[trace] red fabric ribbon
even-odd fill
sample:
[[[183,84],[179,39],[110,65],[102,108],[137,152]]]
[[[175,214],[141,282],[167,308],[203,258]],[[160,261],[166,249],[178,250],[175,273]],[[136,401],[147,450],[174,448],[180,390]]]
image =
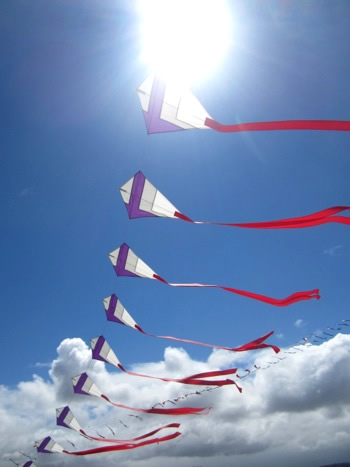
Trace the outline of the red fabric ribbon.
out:
[[[150,375],[141,374],[126,370],[119,362],[118,368],[122,371],[130,375],[142,377],[159,380],[167,382],[174,382],[178,383],[191,385],[210,386],[218,386],[235,385],[240,392],[243,390],[236,384],[236,382],[230,379],[220,380],[208,380],[202,378],[209,378],[219,376],[229,375],[237,373],[237,368],[230,369],[224,370],[219,370],[195,374],[190,376],[178,379],[172,378],[150,376]]]
[[[262,122],[258,122],[234,124],[225,125],[206,117],[205,126],[219,132],[230,133],[234,132],[257,131],[293,130],[308,130],[331,131],[350,131],[350,121],[332,120],[290,120],[282,121]]]
[[[151,436],[152,436],[160,431],[164,429],[171,428],[179,428],[181,424],[177,423],[172,423],[160,427],[160,428],[154,430],[142,435],[129,439],[124,440],[109,438],[104,438],[96,437],[88,435],[85,431],[81,429],[80,432],[83,436],[89,439],[106,443],[125,443],[123,444],[133,443],[137,441],[142,440]]]
[[[309,291],[305,291],[297,292],[287,297],[282,299],[278,299],[250,292],[223,286],[211,284],[189,283],[169,283],[164,279],[157,274],[153,274],[153,278],[161,282],[170,286],[179,287],[191,287],[212,288],[216,288],[224,290],[228,292],[233,293],[253,299],[276,306],[287,306],[300,301],[307,300],[316,299],[320,299],[319,289],[314,289]]]
[[[263,229],[280,229],[303,228],[312,227],[329,223],[340,223],[346,225],[350,225],[350,217],[342,216],[334,216],[339,213],[350,210],[350,206],[334,206],[309,215],[272,221],[241,223],[231,223],[199,221],[194,221],[187,216],[177,211],[174,214],[174,216],[187,222],[199,224],[226,226],[242,228]]]
[[[157,443],[157,444],[174,439],[181,435],[181,432],[177,432],[160,438],[156,438],[149,440],[142,441],[139,443],[129,443],[107,446],[99,447],[87,450],[79,451],[74,452],[65,450],[63,452],[70,455],[75,456],[82,456],[109,452],[127,450],[138,448],[140,447]]]
[[[194,415],[205,414],[209,412],[209,408],[205,408],[183,407],[166,409],[164,408],[159,408],[144,409],[132,407],[121,404],[116,403],[112,401],[106,396],[102,393],[101,397],[114,406],[120,408],[124,408],[124,409],[136,411],[140,413],[146,413],[164,415],[180,416],[181,415]]]
[[[239,352],[251,350],[256,350],[266,348],[272,348],[277,354],[280,350],[278,347],[273,345],[264,343],[264,341],[274,333],[274,330],[265,335],[257,339],[250,342],[239,347],[230,347],[211,344],[205,343],[199,341],[179,338],[171,336],[159,336],[147,333],[138,325],[133,326],[140,332],[148,336],[153,337],[166,339],[181,342],[199,345],[207,347],[226,350],[235,352]]]

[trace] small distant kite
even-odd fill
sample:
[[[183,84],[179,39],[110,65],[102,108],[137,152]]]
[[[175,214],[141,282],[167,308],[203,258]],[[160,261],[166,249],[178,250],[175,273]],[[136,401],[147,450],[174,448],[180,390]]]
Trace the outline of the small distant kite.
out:
[[[216,380],[205,379],[205,378],[220,377],[237,373],[237,368],[233,368],[224,370],[219,370],[200,373],[177,379],[173,378],[151,376],[130,371],[125,369],[114,352],[111,348],[106,340],[103,336],[101,336],[91,339],[92,358],[112,365],[124,372],[130,375],[135,376],[159,380],[166,382],[173,382],[190,385],[211,386],[218,386],[235,385],[240,392],[243,390],[238,386],[236,382],[230,379]]]
[[[7,460],[8,460],[18,467],[36,467],[36,466],[32,460],[27,461],[24,463],[18,463],[16,462],[12,459],[11,458],[7,458]]]
[[[276,306],[287,306],[303,300],[320,299],[319,289],[315,289],[308,291],[297,292],[289,296],[282,299],[278,299],[250,292],[214,284],[188,283],[170,283],[157,274],[134,253],[125,242],[120,247],[110,253],[109,256],[117,276],[142,277],[150,279],[155,279],[167,285],[175,287],[188,287],[211,288],[215,288],[223,290]]]
[[[174,439],[181,435],[181,432],[175,432],[175,433],[159,438],[155,438],[147,440],[142,441],[137,443],[132,442],[132,443],[119,444],[107,446],[99,447],[91,449],[79,451],[67,451],[49,436],[39,441],[35,441],[35,447],[39,453],[62,453],[74,456],[82,456],[110,452],[129,450],[134,449],[148,445],[157,444]]]
[[[56,421],[57,425],[73,430],[77,432],[84,437],[91,440],[106,443],[113,443],[128,444],[143,440],[152,436],[165,429],[174,428],[179,428],[181,424],[175,423],[167,424],[149,432],[134,438],[121,440],[121,439],[101,437],[97,437],[87,434],[81,427],[79,423],[73,414],[68,405],[64,407],[56,409]]]
[[[179,87],[178,83],[168,82],[152,73],[139,87],[138,94],[143,111],[148,134],[156,133],[169,132],[191,129],[211,129],[220,132],[227,133],[253,131],[298,130],[343,131],[350,131],[350,121],[334,120],[297,120],[275,121],[243,123],[225,125],[213,120],[199,101],[188,89]]]
[[[168,409],[162,408],[156,408],[144,409],[132,407],[117,403],[112,401],[105,395],[102,392],[93,382],[85,372],[72,378],[73,388],[76,394],[93,396],[98,397],[106,401],[112,405],[116,407],[134,411],[141,413],[178,416],[183,415],[191,415],[204,414],[208,412],[208,408],[181,407]]]
[[[199,345],[207,347],[226,350],[234,352],[240,352],[252,350],[257,350],[267,348],[272,348],[277,354],[280,350],[278,347],[264,342],[275,332],[273,330],[267,334],[239,347],[230,347],[210,344],[188,339],[184,339],[171,336],[158,336],[144,331],[134,320],[122,304],[119,299],[114,293],[112,295],[103,299],[103,304],[105,309],[107,320],[128,326],[148,336],[181,342]]]
[[[155,187],[150,182],[140,170],[119,189],[124,202],[130,219],[149,217],[163,217],[182,220],[193,224],[212,225],[243,228],[260,229],[280,229],[303,228],[316,226],[329,223],[338,223],[350,225],[350,217],[335,215],[350,210],[350,206],[339,206],[331,207],[315,213],[304,216],[270,221],[242,223],[209,222],[207,221],[194,221],[186,215],[181,212]]]

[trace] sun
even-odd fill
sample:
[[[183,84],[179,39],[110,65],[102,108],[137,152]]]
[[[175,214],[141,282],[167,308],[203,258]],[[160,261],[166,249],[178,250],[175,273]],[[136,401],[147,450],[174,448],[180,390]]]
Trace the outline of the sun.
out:
[[[225,54],[232,38],[232,20],[226,0],[139,0],[139,9],[141,16],[142,60],[152,67],[155,72],[183,81],[201,80],[214,70]]]

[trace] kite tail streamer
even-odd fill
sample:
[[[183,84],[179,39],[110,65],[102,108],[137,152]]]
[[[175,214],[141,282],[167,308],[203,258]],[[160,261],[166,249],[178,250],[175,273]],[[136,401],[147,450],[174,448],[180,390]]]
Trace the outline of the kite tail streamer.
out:
[[[140,436],[134,438],[122,440],[110,438],[103,438],[91,436],[87,434],[84,430],[80,430],[80,433],[84,436],[92,440],[107,443],[119,443],[123,444],[134,443],[154,435],[164,429],[171,428],[179,428],[181,424],[177,423],[172,423],[159,427],[159,428]]]
[[[328,223],[340,223],[346,225],[350,225],[350,217],[342,216],[334,216],[341,212],[350,210],[349,206],[335,206],[309,215],[272,221],[241,223],[208,222],[206,221],[194,221],[187,216],[177,211],[174,214],[174,216],[187,222],[198,224],[225,226],[242,228],[263,229],[280,229],[303,228],[312,227]]]
[[[288,306],[297,302],[305,300],[320,299],[319,289],[315,289],[310,291],[305,291],[297,292],[287,297],[282,299],[278,299],[259,294],[223,286],[215,285],[211,284],[189,283],[179,284],[181,283],[169,283],[164,279],[157,274],[153,274],[153,278],[168,285],[178,287],[193,287],[212,288],[216,288],[224,290],[228,292],[233,293],[253,299],[276,306]]]
[[[175,433],[159,438],[155,438],[150,440],[146,440],[139,443],[130,443],[99,447],[87,450],[74,452],[63,450],[64,453],[75,456],[82,456],[110,452],[126,450],[135,449],[140,447],[157,443],[157,444],[174,439],[181,435],[181,432],[175,432]]]
[[[206,224],[210,224],[215,225],[236,227],[241,228],[264,229],[281,229],[306,228],[313,227],[329,223],[339,223],[345,225],[350,225],[350,217],[340,216],[334,216],[330,217],[327,217],[314,220],[296,221],[288,221],[290,222],[282,221],[261,222],[253,223],[232,224],[222,223],[210,223],[206,222]],[[195,222],[198,223],[204,223],[202,222]]]
[[[142,377],[159,380],[166,382],[174,382],[183,384],[194,385],[219,386],[232,385],[236,385],[235,381],[229,379],[221,380],[204,380],[201,378],[207,378],[226,375],[230,374],[234,374],[237,372],[237,368],[226,370],[220,370],[209,372],[200,373],[186,377],[177,379],[171,378],[159,377],[136,373],[131,371],[126,370],[119,362],[118,368],[122,371],[130,375],[135,376]]]
[[[308,130],[331,131],[350,131],[350,121],[332,120],[291,120],[281,121],[261,122],[243,123],[239,124],[225,125],[206,117],[205,126],[206,126],[216,131],[226,133],[252,131],[264,131],[287,130]]]
[[[264,341],[274,333],[273,331],[247,344],[237,347],[228,347],[205,343],[199,341],[187,339],[179,338],[171,336],[167,336],[150,334],[143,330],[137,323],[134,327],[140,332],[148,336],[152,337],[159,338],[192,344],[199,345],[212,348],[221,349],[235,352],[239,352],[251,350],[256,350],[266,348],[272,348],[277,354],[280,350],[278,347],[273,345],[264,343]]]
[[[137,408],[124,405],[113,402],[106,396],[102,394],[101,397],[114,406],[120,408],[124,408],[124,409],[136,411],[140,413],[146,413],[164,415],[171,415],[175,416],[186,415],[192,415],[203,414],[208,413],[209,408],[204,408],[184,407],[180,408],[160,409],[156,408],[146,409]]]
[[[319,289],[315,289],[310,291],[297,292],[287,297],[282,299],[278,299],[254,293],[231,288],[227,287],[220,286],[218,287],[229,292],[248,297],[271,305],[278,306],[288,306],[297,302],[307,300],[316,299],[320,299]]]

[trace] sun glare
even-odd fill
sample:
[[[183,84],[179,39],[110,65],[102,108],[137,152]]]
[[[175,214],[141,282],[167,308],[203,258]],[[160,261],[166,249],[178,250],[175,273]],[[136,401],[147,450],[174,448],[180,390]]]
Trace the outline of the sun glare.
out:
[[[188,81],[201,80],[213,70],[224,56],[231,39],[231,21],[229,9],[226,0],[140,0],[142,48],[142,60],[152,67],[154,71],[178,79]]]

